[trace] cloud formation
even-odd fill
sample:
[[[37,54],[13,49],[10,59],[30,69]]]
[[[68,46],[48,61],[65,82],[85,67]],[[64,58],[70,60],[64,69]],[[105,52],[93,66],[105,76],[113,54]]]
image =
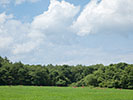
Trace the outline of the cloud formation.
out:
[[[72,27],[75,31],[79,35],[83,36],[87,34],[104,33],[113,33],[117,34],[127,33],[125,34],[133,32],[133,30],[131,26],[133,26],[133,4],[132,0],[112,0],[110,1],[106,0],[102,0],[99,4],[97,0],[90,0],[92,1],[88,4],[86,6],[83,10],[80,15],[75,22],[74,22]]]
[[[78,13],[79,9],[79,7],[77,7],[67,2],[63,1],[60,2],[56,0],[51,0],[50,3],[49,8],[48,6],[48,11],[47,11],[40,15],[35,17],[32,23],[32,27],[35,29],[40,30],[49,30],[47,29],[51,30],[53,29],[56,30],[54,29],[58,30],[56,29],[61,30],[58,28],[65,28],[69,26],[72,22],[74,18],[74,16]]]
[[[63,36],[64,32],[68,30],[67,28],[71,25],[75,15],[78,13],[79,9],[79,7],[77,7],[67,2],[63,1],[60,2],[56,0],[51,0],[48,10],[49,11],[46,11],[42,14],[35,17],[33,21],[30,23],[22,23],[22,22],[18,20],[14,20],[14,17],[11,15],[7,15],[4,13],[0,14],[0,37],[4,37],[11,41],[12,39],[13,41],[12,46],[13,48],[11,49],[13,54],[22,54],[31,52],[33,50],[38,47],[45,42],[46,42],[46,38],[51,38],[51,40],[55,38],[58,38],[59,35]],[[4,43],[5,39],[1,39],[2,43]],[[4,44],[1,44],[1,46],[2,48]],[[13,39],[6,38],[9,37]],[[9,43],[11,42],[8,42],[5,44]]]
[[[5,49],[11,44],[13,40],[11,36],[9,36],[8,32],[7,34],[7,29],[5,28],[5,24],[7,20],[10,20],[13,16],[12,15],[8,15],[8,17],[5,13],[1,13],[3,14],[0,14],[0,47],[1,49]]]
[[[31,63],[37,63],[38,61],[43,63],[44,59],[47,63],[60,64],[79,64],[77,63],[86,64],[104,63],[111,63],[110,61],[118,62],[123,60],[132,62],[133,55],[132,53],[124,54],[117,54],[113,55],[112,53],[104,51],[101,45],[101,48],[94,46],[90,47],[91,44],[96,46],[96,41],[91,41],[89,37],[90,34],[99,34],[103,33],[107,34],[111,33],[116,34],[128,34],[133,32],[133,4],[132,0],[104,0],[98,3],[97,0],[91,0],[81,12],[78,17],[79,10],[81,10],[79,6],[76,6],[67,2],[63,0],[62,1],[54,0],[50,0],[50,4],[47,11],[45,11],[41,14],[34,17],[31,23],[23,22],[19,20],[15,20],[14,16],[11,14],[7,15],[6,13],[1,13],[0,16],[0,52],[4,55],[10,56],[15,61],[20,60]],[[20,4],[27,1],[30,2],[35,2],[38,0],[15,0],[16,4]],[[10,0],[5,1],[1,0],[0,3],[3,4],[7,4],[11,2]],[[98,46],[100,43],[97,39],[100,37],[96,38],[97,42]],[[78,43],[74,42],[78,40]]]

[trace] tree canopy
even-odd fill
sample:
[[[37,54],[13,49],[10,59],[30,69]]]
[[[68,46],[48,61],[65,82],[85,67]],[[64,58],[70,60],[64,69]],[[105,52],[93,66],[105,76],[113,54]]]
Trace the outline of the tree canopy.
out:
[[[32,65],[24,64],[20,62],[17,62],[13,63],[8,60],[6,56],[5,58],[0,57],[0,85],[28,85],[47,86],[90,86],[99,87],[118,88],[133,89],[133,64],[121,63],[123,62],[116,64],[111,64],[107,66],[102,65],[104,64],[99,64],[88,66],[78,65],[74,66],[64,65],[51,65],[53,64],[45,65]]]

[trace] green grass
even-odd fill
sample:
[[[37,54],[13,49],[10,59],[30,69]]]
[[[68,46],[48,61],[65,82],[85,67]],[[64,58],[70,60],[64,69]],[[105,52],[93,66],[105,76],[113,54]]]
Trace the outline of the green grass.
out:
[[[123,90],[117,89],[104,89],[96,88],[92,89],[85,87],[87,88],[80,88],[82,87],[77,88],[67,87],[42,87],[24,86],[0,86],[0,100],[133,100],[133,90],[127,90],[121,89]]]

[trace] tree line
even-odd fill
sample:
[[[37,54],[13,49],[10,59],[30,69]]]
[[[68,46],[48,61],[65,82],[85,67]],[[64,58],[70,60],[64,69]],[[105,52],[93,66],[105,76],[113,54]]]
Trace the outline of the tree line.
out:
[[[2,58],[0,55],[0,85],[25,85],[44,86],[88,86],[101,87],[116,88],[133,89],[133,64],[121,63],[115,64],[111,64],[107,66],[102,65],[104,64],[99,64],[87,66],[79,65],[74,66],[64,65],[51,65],[53,64],[45,65],[34,65],[24,64],[20,62],[17,62],[13,63],[6,58],[8,57]]]

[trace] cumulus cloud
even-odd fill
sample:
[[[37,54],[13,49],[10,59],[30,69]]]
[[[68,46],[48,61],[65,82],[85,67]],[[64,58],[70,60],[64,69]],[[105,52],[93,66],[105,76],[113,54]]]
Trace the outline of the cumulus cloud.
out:
[[[12,37],[11,37],[8,35],[6,35],[6,30],[4,26],[4,24],[5,24],[7,20],[11,19],[13,16],[12,15],[8,15],[8,17],[5,13],[1,13],[3,14],[0,14],[0,46],[1,50],[2,48],[6,49],[10,44],[13,40]]]
[[[0,14],[0,24],[2,24],[7,20],[13,18],[13,15],[8,15],[8,16],[4,13],[6,12]]]
[[[29,24],[27,23],[22,23],[21,21],[15,20],[14,19],[13,15],[6,15],[6,13],[1,13],[0,16],[0,49],[2,49],[2,48],[6,50],[7,48],[9,51],[10,52],[14,50],[13,48],[15,45],[19,43],[23,43],[24,41],[28,40],[27,35],[27,34],[29,30]]]
[[[60,1],[55,0],[51,0],[50,3],[49,8],[48,6],[48,11],[43,12],[43,14],[36,16],[31,24],[32,30],[32,31],[29,35],[33,37],[33,36],[37,36],[38,38],[37,34],[38,35],[42,37],[46,37],[45,36],[51,41],[55,40],[56,38],[56,42],[61,39],[64,40],[65,35],[66,37],[69,36],[70,32],[67,31],[69,31],[69,27],[72,23],[74,19],[74,18],[78,12],[80,8],[78,6],[74,6],[74,5],[64,1],[58,2]]]
[[[48,11],[47,11],[40,15],[35,17],[32,23],[32,27],[35,29],[42,30],[51,29],[49,28],[54,29],[65,27],[71,24],[75,15],[78,13],[79,9],[79,7],[75,7],[74,5],[64,1],[58,2],[60,1],[55,0],[51,0],[50,3],[49,8],[48,6]]]
[[[132,0],[112,0],[110,1],[106,0],[102,0],[99,4],[97,0],[91,0],[91,2],[87,5],[86,6],[83,10],[80,15],[77,19],[73,24],[72,27],[77,34],[83,36],[87,34],[102,33],[129,33],[133,32],[133,30],[131,26],[133,26],[133,4]]]
[[[26,36],[30,38],[30,42],[28,42],[21,44],[17,44],[14,48],[16,49],[12,52],[16,54],[19,53],[23,53],[32,51],[35,48],[40,45],[47,40],[44,39],[49,38],[49,34],[53,35],[51,36],[55,38],[56,38],[56,35],[60,33],[59,30],[64,31],[65,29],[66,28],[72,23],[73,19],[73,18],[77,13],[79,11],[79,7],[75,7],[75,6],[67,2],[63,1],[60,2],[56,0],[51,0],[50,3],[48,10],[49,11],[45,11],[43,14],[36,16],[30,25],[30,32]],[[27,50],[24,48],[29,46],[29,50],[27,47]]]
[[[58,2],[60,1],[55,0],[51,0],[50,3],[48,10],[49,11],[46,11],[42,14],[35,17],[34,20],[30,23],[22,23],[22,22],[18,20],[14,20],[14,17],[11,15],[7,15],[4,13],[0,14],[0,36],[1,38],[3,37],[7,38],[8,36],[12,37],[13,42],[11,48],[13,54],[22,54],[31,52],[35,49],[37,48],[46,41],[46,38],[52,37],[52,39],[53,39],[61,35],[64,34],[63,31],[67,31],[67,27],[69,27],[72,23],[74,16],[78,13],[79,9],[79,7],[74,6],[74,5],[64,1]],[[12,40],[10,39],[6,39],[7,41]],[[1,47],[5,44],[0,44],[2,45]],[[1,39],[2,42],[3,39]],[[49,35],[50,33],[50,37]],[[8,41],[7,43],[9,43]],[[58,33],[58,36],[57,35]]]
[[[32,51],[36,46],[37,42],[38,41],[35,42],[31,41],[26,43],[20,44],[16,44],[14,47],[13,53],[16,54],[24,53]]]
[[[0,49],[4,49],[8,48],[8,46],[12,43],[13,39],[10,37],[0,37]]]
[[[5,13],[0,13],[0,51],[4,56],[7,55],[12,59],[16,61],[20,60],[29,63],[35,63],[42,62],[40,63],[67,64],[88,64],[103,63],[105,64],[117,61],[122,61],[122,60],[131,62],[133,57],[132,54],[114,54],[107,52],[103,51],[101,44],[103,45],[105,43],[101,43],[97,39],[102,37],[102,36],[94,39],[94,35],[92,38],[95,40],[91,41],[91,36],[85,37],[81,37],[77,35],[83,36],[87,34],[106,33],[128,33],[133,32],[132,25],[133,27],[133,4],[131,0],[104,0],[98,3],[97,0],[91,0],[81,12],[76,20],[76,16],[80,10],[80,6],[75,6],[63,0],[62,1],[54,0],[50,0],[50,4],[47,11],[45,11],[41,14],[34,17],[32,23],[24,22],[15,19],[13,15],[8,15]],[[14,0],[16,4],[20,4],[27,1],[30,2],[34,2],[37,0]],[[72,44],[68,43],[72,40]],[[78,35],[74,34],[75,31]],[[95,44],[97,46],[91,46]],[[98,43],[95,41],[96,39],[98,42]]]

